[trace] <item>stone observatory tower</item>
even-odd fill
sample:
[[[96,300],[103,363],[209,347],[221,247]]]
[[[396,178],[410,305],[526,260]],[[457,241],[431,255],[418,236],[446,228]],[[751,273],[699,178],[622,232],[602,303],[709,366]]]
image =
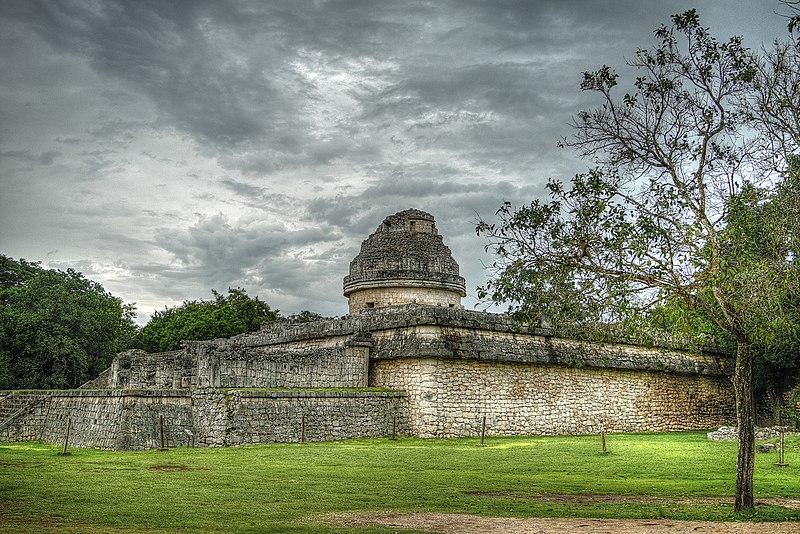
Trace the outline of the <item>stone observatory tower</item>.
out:
[[[466,295],[464,278],[459,275],[459,267],[436,229],[434,217],[430,214],[416,209],[408,209],[387,217],[375,232],[362,243],[360,253],[351,261],[349,273],[344,279],[344,296],[349,298],[349,314],[356,314],[368,308],[414,303],[461,308],[461,298]]]

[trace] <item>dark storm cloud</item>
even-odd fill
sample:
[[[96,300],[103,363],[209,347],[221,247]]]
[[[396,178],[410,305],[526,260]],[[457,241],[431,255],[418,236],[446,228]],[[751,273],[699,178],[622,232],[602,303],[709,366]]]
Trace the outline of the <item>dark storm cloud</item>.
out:
[[[507,181],[477,180],[473,178],[463,179],[453,168],[449,172],[443,169],[431,173],[429,167],[425,165],[424,170],[415,169],[395,174],[370,186],[356,194],[317,198],[308,203],[307,218],[317,224],[329,225],[362,239],[387,215],[412,207],[426,210],[437,216],[438,224],[447,227],[447,220],[458,214],[457,219],[462,220],[464,216],[471,221],[488,206],[497,207],[507,200],[523,203],[540,194],[541,190],[536,186],[520,186]],[[462,227],[455,229],[459,233],[473,233],[473,228]],[[422,177],[413,177],[414,171],[422,173]],[[440,179],[441,175],[449,175],[449,179]]]
[[[328,104],[314,72],[305,78],[302,71],[319,69],[342,74],[354,67],[359,80],[345,80],[337,90],[354,97],[361,136],[392,122],[404,125],[411,138],[401,141],[417,150],[436,143],[459,150],[458,142],[441,136],[461,134],[458,124],[467,127],[529,113],[540,106],[555,106],[532,82],[546,79],[546,64],[500,61],[503,51],[525,47],[541,55],[548,51],[547,32],[536,32],[553,18],[523,4],[498,6],[497,11],[484,5],[348,2],[243,4],[215,2],[105,2],[95,5],[79,3],[21,2],[11,13],[31,26],[58,51],[85,58],[96,72],[127,82],[129,88],[154,102],[162,119],[192,136],[205,154],[218,158],[229,168],[256,174],[299,165],[322,165],[351,153],[379,154],[378,146],[346,135],[351,126],[336,122],[320,133],[308,106]],[[120,121],[106,123],[90,132],[96,136],[118,134],[119,143],[137,126]],[[463,46],[467,57],[452,64],[452,46]],[[525,129],[517,125],[500,137],[510,139]],[[521,43],[520,34],[542,36]],[[488,52],[475,45],[483,42],[492,44]]]
[[[26,151],[7,151],[5,152],[0,152],[0,159],[5,158],[31,164],[36,164],[48,166],[52,164],[57,157],[61,156],[61,152],[57,151],[49,151],[37,154]]]
[[[78,266],[145,311],[240,284],[288,312],[310,309],[332,314],[345,307],[338,288],[358,245],[388,215],[413,206],[431,212],[467,279],[469,290],[482,283],[482,244],[473,231],[477,217],[489,217],[505,200],[521,205],[541,196],[548,177],[566,178],[586,167],[569,152],[556,150],[556,140],[568,135],[571,116],[593,102],[577,88],[582,71],[608,64],[618,67],[640,46],[650,46],[653,29],[692,4],[685,2],[523,0],[261,1],[5,0],[0,7],[0,226],[6,231],[0,244],[8,254]],[[702,20],[719,34],[754,33],[751,48],[780,34],[786,23],[772,13],[778,2],[700,1],[697,6]]]
[[[226,26],[228,9],[235,12],[235,7],[214,2],[207,4],[191,2],[105,2],[93,5],[62,2],[22,2],[14,14],[29,24],[58,50],[84,57],[97,72],[123,80],[133,89],[154,101],[161,113],[177,127],[192,134],[202,142],[221,147],[249,145],[253,139],[263,139],[296,113],[293,104],[270,77],[280,62],[267,57],[249,58],[245,55],[247,41]]]
[[[309,282],[309,275],[315,275],[300,259],[305,256],[319,256],[319,250],[326,249],[342,237],[328,226],[321,226],[294,230],[280,223],[260,220],[246,221],[232,221],[223,214],[219,213],[211,216],[198,216],[194,224],[185,229],[163,228],[156,231],[154,243],[172,255],[182,267],[181,271],[201,287],[225,288],[244,284],[289,293],[300,289]],[[268,279],[268,285],[264,287],[264,281]]]

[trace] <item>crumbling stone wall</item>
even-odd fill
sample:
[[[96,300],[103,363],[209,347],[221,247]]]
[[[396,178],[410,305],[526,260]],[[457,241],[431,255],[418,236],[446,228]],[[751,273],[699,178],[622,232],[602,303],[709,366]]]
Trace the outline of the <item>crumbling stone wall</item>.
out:
[[[346,388],[367,387],[369,350],[352,331],[347,335],[340,335],[336,332],[317,332],[315,327],[298,334],[295,325],[287,326],[279,323],[256,334],[246,334],[228,339],[220,339],[211,341],[186,343],[186,350],[197,366],[197,385],[201,387],[262,388]],[[313,331],[317,336],[308,336]]]
[[[402,392],[376,391],[267,391],[227,390],[215,388],[202,388],[193,390],[84,390],[48,392],[42,403],[19,419],[0,430],[0,441],[21,441],[37,439],[63,444],[68,424],[70,428],[69,445],[117,450],[137,450],[161,447],[162,423],[165,447],[204,446],[213,447],[254,443],[314,441],[389,436],[394,431],[403,434],[409,432]]]
[[[142,350],[132,349],[118,354],[112,362],[109,368],[104,371],[96,378],[84,384],[79,388],[87,390],[108,389],[185,389],[197,384],[197,372],[196,365],[191,355],[184,350],[159,353],[148,353]]]
[[[281,322],[269,323],[261,331],[223,339],[195,342],[185,342],[184,350],[161,353],[149,353],[139,350],[130,350],[119,354],[108,369],[96,379],[84,385],[83,389],[115,388],[130,389],[183,389],[197,387],[261,388],[320,388],[324,387],[341,388],[367,387],[369,348],[363,343],[352,323],[335,320],[327,320],[317,324],[300,325]]]
[[[134,352],[122,354],[104,376],[116,389],[54,393],[51,399],[13,425],[0,428],[0,439],[41,437],[51,441],[62,441],[66,419],[74,418],[76,443],[107,448],[149,448],[157,445],[156,420],[163,414],[169,444],[187,443],[188,430],[203,447],[256,442],[292,441],[387,435],[389,421],[399,421],[400,432],[423,436],[476,436],[484,415],[492,434],[547,434],[592,432],[601,420],[609,430],[673,430],[717,427],[733,420],[733,397],[729,377],[732,372],[731,358],[712,349],[689,350],[674,342],[654,342],[648,347],[621,340],[613,343],[569,339],[546,330],[522,328],[506,316],[450,308],[410,304],[369,310],[361,314],[304,324],[273,323],[258,332],[221,340],[187,343],[184,351],[152,355]],[[362,387],[368,385],[397,390],[388,392],[337,391],[329,389]],[[306,388],[302,390],[255,390],[246,388]],[[324,391],[311,391],[307,388],[330,388]]]
[[[52,392],[41,425],[39,439],[62,444],[69,422],[70,426],[69,443],[74,446],[92,447],[116,450],[136,450],[158,448],[161,444],[161,420],[163,416],[164,444],[171,447],[188,444],[192,425],[192,399],[188,390],[80,390]]]
[[[209,446],[238,445],[249,443],[259,443],[339,440],[357,437],[386,437],[393,433],[404,434],[408,432],[407,417],[402,393],[373,391],[279,391],[235,390],[224,393],[217,389],[195,392],[195,417],[198,444]]]
[[[0,441],[29,441],[39,439],[39,434],[46,410],[46,403],[50,393],[41,391],[20,391],[6,391],[0,392]]]

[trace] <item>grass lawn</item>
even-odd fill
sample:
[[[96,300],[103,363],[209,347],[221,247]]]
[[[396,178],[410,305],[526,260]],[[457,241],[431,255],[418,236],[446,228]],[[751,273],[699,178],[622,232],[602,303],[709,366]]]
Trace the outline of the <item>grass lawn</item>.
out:
[[[480,447],[477,439],[371,439],[321,443],[260,445],[218,449],[172,449],[168,451],[114,452],[72,448],[70,456],[58,457],[59,446],[39,442],[0,444],[0,532],[352,532],[325,521],[327,512],[376,510],[457,512],[492,516],[593,517],[773,521],[800,521],[800,510],[761,503],[752,514],[735,515],[732,510],[735,470],[736,442],[710,442],[702,432],[617,434],[607,435],[609,453],[602,453],[598,436],[490,438]],[[800,498],[800,437],[787,436],[786,467],[776,467],[777,453],[756,454],[755,489],[757,499],[780,497]],[[396,528],[374,526],[356,532],[395,532]]]

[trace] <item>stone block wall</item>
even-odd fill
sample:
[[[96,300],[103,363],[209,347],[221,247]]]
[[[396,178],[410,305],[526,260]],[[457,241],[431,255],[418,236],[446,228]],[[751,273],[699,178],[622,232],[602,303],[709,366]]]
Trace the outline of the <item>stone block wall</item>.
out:
[[[197,364],[198,385],[202,387],[247,388],[343,388],[366,387],[367,381],[369,351],[356,340],[341,336],[327,336],[315,339],[299,339],[284,343],[258,344],[243,344],[243,339],[219,340],[187,344],[187,351]]]
[[[733,396],[727,377],[678,374],[660,371],[627,370],[462,360],[407,358],[374,362],[372,369],[372,384],[406,390],[409,406],[409,425],[412,434],[424,437],[463,437],[479,435],[483,416],[487,417],[487,433],[494,435],[534,434],[539,435],[592,433],[601,421],[609,431],[658,431],[714,428],[732,419]]]
[[[381,287],[379,288],[361,290],[350,295],[349,300],[349,313],[356,314],[368,308],[379,308],[415,302],[419,304],[437,306],[462,308],[460,294],[452,291],[433,288],[413,287]]]
[[[387,435],[392,421],[398,425],[398,432],[427,437],[477,436],[484,415],[492,435],[593,433],[601,421],[611,431],[707,429],[732,422],[734,402],[729,376],[732,372],[731,358],[710,346],[702,350],[687,350],[678,344],[654,341],[647,347],[620,340],[608,342],[568,339],[548,330],[523,328],[506,316],[446,307],[413,304],[366,310],[361,314],[303,324],[273,323],[256,332],[225,339],[186,343],[183,351],[155,354],[132,351],[118,355],[110,369],[90,385],[117,389],[53,392],[24,418],[0,424],[0,439],[32,439],[38,437],[57,442],[62,441],[67,419],[74,419],[74,443],[105,448],[150,448],[157,446],[159,417],[164,415],[166,440],[170,446],[188,443],[190,434],[201,447],[280,441],[322,440]],[[388,392],[338,391],[331,388],[360,388],[368,385],[389,388]]]
[[[52,392],[41,425],[39,439],[56,443],[63,443],[69,421],[70,427],[69,445],[118,450],[137,450],[159,448],[161,443],[160,422],[163,416],[164,440],[166,446],[172,447],[189,444],[190,438],[186,431],[192,431],[192,401],[190,393],[185,390],[82,390]]]
[[[194,366],[192,384],[201,387],[250,388],[349,388],[367,387],[368,379],[369,342],[360,336],[360,321],[349,318],[327,319],[309,323],[292,323],[277,321],[264,324],[261,330],[224,339],[184,343],[187,356]]]
[[[725,375],[732,371],[732,362],[729,356],[711,351],[693,351],[665,346],[644,346],[623,342],[598,342],[575,340],[537,332],[515,330],[514,325],[501,322],[480,322],[482,314],[460,310],[440,308],[440,313],[451,315],[454,319],[445,322],[430,321],[426,316],[415,322],[390,323],[389,327],[374,327],[371,332],[372,348],[371,357],[372,361],[412,357],[430,357],[538,364],[557,364],[576,367],[586,366],[613,369],[667,371],[686,374]]]
[[[355,330],[353,322],[335,319],[300,325],[281,322],[271,323],[258,332],[239,335],[228,339],[186,342],[184,350],[161,353],[149,353],[139,350],[130,350],[117,355],[110,367],[97,378],[84,385],[83,389],[115,388],[130,389],[184,389],[196,387],[257,388],[348,388],[367,387],[369,349]]]
[[[39,439],[40,430],[45,415],[49,393],[42,391],[5,391],[0,393],[0,441],[27,441]]]
[[[160,448],[162,422],[165,447],[202,446],[214,447],[255,443],[315,441],[390,436],[394,430],[399,434],[409,433],[403,393],[386,391],[257,391],[202,388],[193,390],[92,390],[52,391],[42,395],[42,402],[9,425],[0,428],[0,441],[22,441],[40,439],[54,443],[63,443],[69,425],[70,429],[69,446],[115,450],[138,450]]]
[[[197,373],[196,366],[190,354],[183,350],[159,353],[148,353],[142,350],[133,349],[118,354],[112,362],[111,366],[102,373],[95,379],[84,384],[81,388],[89,390],[98,389],[184,389],[196,384],[197,380]]]
[[[179,389],[189,387],[195,379],[195,371],[191,356],[184,350],[149,354],[142,351],[136,351],[136,356],[132,358],[128,383],[119,382],[111,387],[145,388],[149,387],[159,389]]]
[[[224,347],[206,345],[199,347],[196,353],[200,385],[228,388],[279,388],[365,387],[367,383],[367,364],[369,356],[365,350],[324,339],[312,341],[303,341],[287,346],[249,347],[231,351]]]
[[[360,437],[385,437],[391,435],[394,429],[399,435],[408,433],[407,417],[402,394],[397,392],[344,391],[271,391],[234,390],[222,395],[219,389],[195,393],[195,420],[208,426],[196,426],[198,444],[209,446],[238,445],[249,443],[259,443],[339,440]]]
[[[454,309],[425,308],[414,318],[401,310],[377,311],[364,316],[371,319],[372,354],[369,385],[406,390],[409,406],[409,423],[412,434],[429,437],[452,437],[478,434],[484,414],[491,433],[498,435],[525,434],[570,434],[594,432],[601,420],[609,430],[626,431],[704,429],[732,422],[734,400],[729,374],[732,370],[729,356],[712,351],[691,351],[665,346],[639,346],[627,343],[595,342],[561,338],[544,331],[521,329],[506,317]]]

